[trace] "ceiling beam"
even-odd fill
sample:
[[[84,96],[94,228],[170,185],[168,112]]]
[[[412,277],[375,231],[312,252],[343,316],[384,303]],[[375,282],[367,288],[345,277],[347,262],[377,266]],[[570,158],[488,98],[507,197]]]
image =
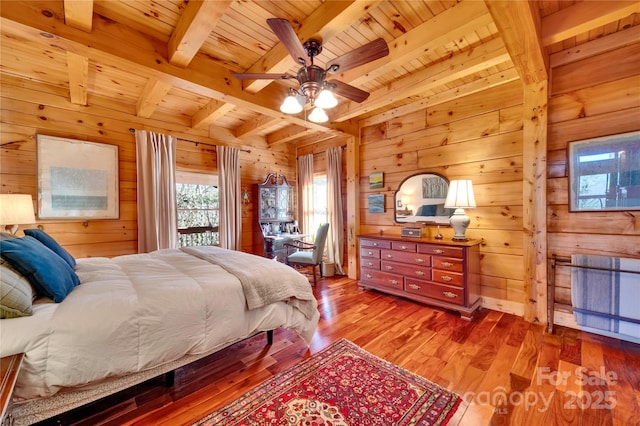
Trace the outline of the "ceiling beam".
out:
[[[486,4],[504,43],[524,83],[528,84],[548,80],[548,56],[540,41],[540,21],[538,6],[535,2],[523,1],[495,0],[485,0]]]
[[[582,1],[546,17],[542,20],[541,37],[543,46],[550,45],[589,31],[626,17],[634,13],[640,13],[640,1]]]
[[[284,143],[299,138],[307,132],[309,132],[307,128],[299,126],[289,126],[282,129],[267,135],[266,139],[269,146]]]
[[[191,117],[192,127],[195,128],[204,128],[210,125],[222,117],[235,108],[233,104],[226,103],[213,99],[198,111]]]
[[[378,0],[354,0],[350,1],[333,1],[323,2],[300,26],[297,33],[299,40],[306,40],[310,38],[319,36],[325,42],[340,33],[345,26],[349,26],[366,14],[368,10],[377,6],[382,1]],[[278,42],[272,49],[245,72],[252,73],[285,73],[293,67],[295,63],[282,43]],[[245,90],[251,93],[256,93],[270,84],[272,80],[256,80],[246,83]]]
[[[89,68],[89,58],[71,52],[67,52],[67,63],[69,82],[70,101],[75,104],[82,105],[87,105],[87,92]]]
[[[93,5],[93,0],[64,0],[64,6],[65,24],[90,33],[92,29]]]
[[[277,118],[260,115],[257,118],[250,120],[239,126],[234,130],[236,137],[241,138],[254,135],[258,133],[265,128],[270,126],[279,121]]]
[[[38,8],[26,7],[7,8],[3,6],[0,10],[1,17],[0,24],[4,30],[18,35],[26,40],[46,46],[50,49],[69,51],[85,56],[97,63],[112,66],[125,72],[130,69],[136,69],[139,74],[157,78],[178,88],[269,116],[283,119],[303,127],[320,131],[335,131],[339,133],[357,134],[358,128],[352,123],[332,123],[326,126],[306,121],[302,117],[288,116],[279,111],[278,99],[282,96],[279,88],[268,89],[259,95],[253,95],[243,91],[239,81],[233,78],[230,71],[199,54],[193,59],[188,68],[180,68],[169,63],[166,54],[166,45],[152,38],[114,22],[96,19],[91,34],[62,25],[55,13],[46,13]],[[137,49],[130,49],[128,45],[135,45]]]
[[[332,75],[340,80],[356,86],[363,84],[396,69],[412,59],[422,56],[426,52],[442,46],[452,41],[462,38],[480,27],[489,25],[493,22],[484,4],[477,1],[464,1],[448,9],[392,41],[389,41],[389,55],[382,60],[374,61],[343,73]]]
[[[510,58],[501,40],[494,39],[477,47],[469,52],[459,54],[447,60],[412,74],[407,77],[393,82],[372,92],[367,100],[359,104],[353,102],[341,105],[334,117],[334,121],[340,121],[356,117],[365,113],[371,112],[384,106],[413,96],[423,96],[425,92],[462,78],[469,76],[503,63],[510,62]]]
[[[188,66],[191,61],[200,49],[209,35],[217,25],[220,19],[224,14],[232,1],[230,0],[191,0],[186,6],[176,25],[167,45],[168,57],[171,64],[183,67]]]
[[[168,93],[172,86],[168,83],[154,78],[150,78],[145,85],[137,103],[137,116],[146,118],[150,118],[153,113],[164,97]]]

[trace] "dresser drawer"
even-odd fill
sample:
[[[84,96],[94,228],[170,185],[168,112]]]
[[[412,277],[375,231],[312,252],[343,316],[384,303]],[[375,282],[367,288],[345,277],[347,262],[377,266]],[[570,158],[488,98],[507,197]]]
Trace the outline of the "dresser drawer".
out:
[[[458,305],[465,305],[463,288],[442,285],[415,279],[411,278],[407,278],[405,288],[406,292],[444,301]]]
[[[396,250],[381,250],[380,259],[390,261],[395,261],[414,265],[431,266],[431,256],[428,255],[409,252],[405,252]]]
[[[417,250],[418,253],[424,253],[441,256],[448,257],[463,258],[463,247],[456,247],[435,245],[419,244],[418,243]]]
[[[431,268],[427,266],[412,265],[395,262],[386,261],[382,260],[381,263],[380,270],[384,272],[391,272],[406,276],[410,276],[427,280],[431,279]]]
[[[380,260],[376,259],[368,258],[365,258],[361,259],[361,267],[371,269],[375,269],[379,270],[380,268]]]
[[[432,269],[432,280],[439,283],[458,286],[463,286],[464,281],[464,277],[462,273],[448,271],[444,271],[437,269]]]
[[[395,241],[391,243],[391,247],[394,251],[395,250],[410,252],[416,252],[416,243],[400,242],[395,242]]]
[[[361,268],[361,283],[366,285],[367,281],[369,283],[376,284],[398,289],[403,289],[404,279],[402,275],[394,274],[371,269]]]
[[[366,247],[362,247],[360,251],[360,254],[361,258],[373,258],[378,259],[380,258],[381,250],[379,249],[372,248]]]
[[[360,239],[360,244],[361,248],[363,247],[384,248],[388,249],[391,248],[391,241],[387,241],[371,239]]]
[[[432,256],[432,266],[437,269],[458,272],[463,272],[463,260],[459,258],[449,258],[438,256]]]

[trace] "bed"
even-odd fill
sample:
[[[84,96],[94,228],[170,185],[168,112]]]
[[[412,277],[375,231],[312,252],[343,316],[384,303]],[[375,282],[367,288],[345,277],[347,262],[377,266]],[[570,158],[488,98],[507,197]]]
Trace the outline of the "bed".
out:
[[[286,265],[254,255],[212,247],[193,247],[109,258],[78,259],[73,269],[79,281],[60,303],[54,303],[51,298],[41,297],[33,302],[30,315],[0,320],[0,355],[5,356],[23,352],[25,356],[15,387],[12,414],[16,425],[33,423],[95,400],[167,372],[208,355],[259,332],[284,327],[294,330],[308,343],[314,334],[319,317],[316,301],[307,278]],[[2,246],[2,258],[8,261],[8,246]]]

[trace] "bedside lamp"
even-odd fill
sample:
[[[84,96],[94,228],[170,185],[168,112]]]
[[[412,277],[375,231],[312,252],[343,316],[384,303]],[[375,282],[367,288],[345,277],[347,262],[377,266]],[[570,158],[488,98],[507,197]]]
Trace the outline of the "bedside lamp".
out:
[[[465,241],[469,240],[465,236],[465,232],[470,223],[470,219],[465,213],[464,208],[475,208],[476,204],[471,180],[452,180],[449,184],[449,188],[444,206],[446,208],[455,208],[454,214],[450,218],[450,223],[454,231],[453,241]]]
[[[14,235],[17,231],[20,224],[32,224],[36,222],[31,195],[27,194],[0,194],[0,225],[4,225],[6,231]]]

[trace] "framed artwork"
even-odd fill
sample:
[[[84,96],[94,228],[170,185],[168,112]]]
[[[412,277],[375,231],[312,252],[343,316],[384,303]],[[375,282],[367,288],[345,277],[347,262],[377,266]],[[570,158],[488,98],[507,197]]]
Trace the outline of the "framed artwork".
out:
[[[384,176],[383,172],[374,172],[369,175],[369,188],[372,189],[378,189],[383,188],[384,184]]]
[[[119,217],[118,146],[83,141],[37,134],[37,183],[38,217],[44,219],[115,219]]]
[[[640,131],[569,142],[568,147],[569,189],[569,211],[573,212],[588,211],[615,211],[640,210]]]
[[[370,194],[368,197],[368,211],[371,213],[384,213],[385,209],[384,202],[385,202],[384,198],[384,194]]]

